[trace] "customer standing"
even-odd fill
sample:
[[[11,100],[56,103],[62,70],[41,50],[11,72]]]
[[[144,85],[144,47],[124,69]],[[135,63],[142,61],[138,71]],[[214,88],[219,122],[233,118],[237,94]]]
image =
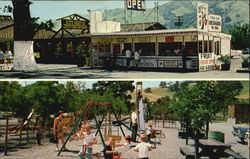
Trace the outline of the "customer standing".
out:
[[[138,66],[140,59],[140,55],[138,51],[135,51],[134,55],[134,59],[135,67],[139,67]]]
[[[136,108],[132,113],[131,115],[131,119],[132,125],[131,124],[132,134],[132,141],[135,142],[136,142],[136,138],[138,129],[138,116],[139,112]]]
[[[131,52],[128,48],[125,52],[126,56],[126,65],[128,69],[130,67],[131,53]]]
[[[4,53],[0,48],[0,64],[4,64]]]

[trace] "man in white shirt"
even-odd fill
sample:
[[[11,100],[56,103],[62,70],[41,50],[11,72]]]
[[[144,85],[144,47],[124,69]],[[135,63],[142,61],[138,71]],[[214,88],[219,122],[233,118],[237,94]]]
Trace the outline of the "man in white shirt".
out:
[[[136,67],[138,67],[139,62],[140,58],[140,55],[138,51],[135,51],[134,56],[134,62]]]
[[[128,49],[125,51],[126,57],[126,64],[127,68],[130,67],[131,51]]]
[[[132,125],[131,124],[132,134],[132,141],[135,142],[136,142],[136,138],[138,129],[138,116],[139,112],[136,108],[132,113],[131,115],[131,119]]]
[[[148,143],[147,142],[148,139],[146,134],[141,134],[140,137],[140,144],[137,145],[134,149],[135,152],[138,152],[138,159],[149,159],[149,151],[153,150],[152,149],[152,146]]]

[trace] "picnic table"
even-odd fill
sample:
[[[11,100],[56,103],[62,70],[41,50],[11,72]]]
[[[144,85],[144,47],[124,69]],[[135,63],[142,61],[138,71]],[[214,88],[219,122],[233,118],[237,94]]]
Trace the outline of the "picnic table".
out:
[[[199,146],[201,149],[200,156],[207,156],[212,159],[216,159],[221,157],[225,157],[227,156],[224,151],[225,151],[225,150],[230,148],[230,145],[225,144],[218,141],[212,140],[199,140]]]

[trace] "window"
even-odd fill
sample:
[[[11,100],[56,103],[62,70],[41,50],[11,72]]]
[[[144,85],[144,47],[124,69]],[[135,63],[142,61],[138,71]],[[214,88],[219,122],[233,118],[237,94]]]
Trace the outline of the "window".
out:
[[[99,52],[105,52],[105,51],[104,48],[105,50],[104,43],[99,43]]]
[[[123,55],[122,54],[120,49],[121,45],[119,44],[113,44],[113,51],[114,55],[119,56]]]
[[[111,44],[107,43],[105,45],[105,51],[106,53],[110,53],[111,51],[110,45]]]
[[[213,50],[212,41],[210,39],[209,43],[208,52],[213,52]]]
[[[173,42],[171,43],[159,43],[159,56],[177,56],[182,54],[181,49],[182,51],[182,43],[180,42]]]
[[[204,53],[207,53],[208,51],[208,41],[204,41]]]
[[[203,53],[202,46],[202,41],[199,41],[199,53]]]
[[[143,50],[142,51],[140,55],[141,56],[155,56],[155,43],[136,43],[135,46],[135,51]]]
[[[198,51],[197,53],[197,42],[185,42],[185,47],[187,51],[187,55],[197,55]]]
[[[215,43],[215,53],[216,55],[220,55],[220,43],[221,42],[217,41]]]

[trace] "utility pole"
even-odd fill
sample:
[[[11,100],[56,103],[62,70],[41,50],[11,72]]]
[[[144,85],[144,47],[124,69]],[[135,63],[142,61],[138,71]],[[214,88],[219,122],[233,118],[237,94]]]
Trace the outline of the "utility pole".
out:
[[[157,1],[157,22],[159,22],[159,4],[158,0]]]
[[[131,25],[132,23],[132,19],[133,13],[132,15],[133,11],[131,9]]]
[[[179,27],[177,28],[180,29],[180,27],[181,27],[183,23],[182,20],[183,20],[181,16],[177,16],[176,22],[177,21],[176,23],[175,21],[175,26]]]

